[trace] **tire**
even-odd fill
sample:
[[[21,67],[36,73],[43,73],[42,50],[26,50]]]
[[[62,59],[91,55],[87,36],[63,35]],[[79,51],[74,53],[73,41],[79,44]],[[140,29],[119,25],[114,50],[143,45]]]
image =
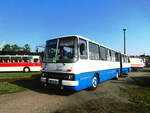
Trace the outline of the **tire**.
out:
[[[98,84],[98,79],[95,75],[92,80],[92,85],[90,89],[93,90],[95,90],[97,88]]]
[[[30,68],[29,67],[25,67],[23,70],[23,72],[30,72]]]

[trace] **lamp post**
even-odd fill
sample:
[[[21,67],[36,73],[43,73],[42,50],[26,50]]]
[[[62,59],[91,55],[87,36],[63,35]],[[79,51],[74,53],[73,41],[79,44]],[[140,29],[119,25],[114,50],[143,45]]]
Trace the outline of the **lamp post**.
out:
[[[124,35],[124,54],[126,54],[126,29],[123,29]]]

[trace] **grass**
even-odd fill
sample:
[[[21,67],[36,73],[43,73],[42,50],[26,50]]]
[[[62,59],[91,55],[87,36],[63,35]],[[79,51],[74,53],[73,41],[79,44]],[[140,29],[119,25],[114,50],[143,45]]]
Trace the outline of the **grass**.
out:
[[[129,94],[128,100],[129,98],[129,101],[133,103],[137,106],[138,106],[142,109],[146,111],[149,110],[150,112],[150,76],[143,76],[141,77],[132,77],[132,81],[129,82],[129,84],[131,84],[131,85],[128,85],[128,86],[124,91],[128,96]],[[130,86],[132,85],[133,84],[133,86]]]
[[[141,107],[133,103],[127,103],[119,102],[115,102],[117,101],[111,98],[107,98],[103,99],[104,98],[100,98],[98,99],[89,101],[84,104],[83,104],[79,106],[72,107],[61,110],[56,111],[55,113],[149,113],[149,109]]]
[[[3,78],[1,79],[6,78],[23,78],[32,77],[34,75],[35,76],[40,74],[42,72],[31,72],[27,73],[21,72],[11,72],[13,73],[7,72],[9,73],[0,73],[0,79]]]
[[[132,77],[132,81],[131,81],[126,84],[125,83],[125,87],[120,89],[121,92],[120,95],[121,96],[125,98],[129,101],[128,103],[120,102],[119,103],[119,99],[118,102],[117,102],[115,98],[100,98],[93,100],[87,102],[81,105],[76,106],[67,108],[60,110],[56,111],[56,113],[149,113],[150,111],[150,77],[148,76],[144,76],[146,77]]]
[[[129,101],[133,103],[142,108],[146,108],[150,110],[150,88],[142,88],[138,87],[136,88],[128,87],[128,88],[124,90],[126,94],[127,93],[129,95],[128,100],[129,98]]]
[[[19,92],[32,88],[34,84],[34,88],[35,87],[35,85],[38,85],[32,82],[37,80],[20,80],[17,78],[29,78],[33,76],[37,76],[36,77],[40,76],[41,72],[33,72],[25,73],[21,72],[13,73],[15,72],[11,73],[10,72],[8,73],[0,73],[0,79],[7,79],[16,80],[13,82],[0,82],[0,95],[4,94],[13,93]],[[21,84],[16,84],[19,83]],[[27,86],[29,87],[26,87]]]
[[[1,82],[0,85],[0,95],[4,94],[13,93],[20,92],[26,90],[26,88],[13,84],[6,82]]]

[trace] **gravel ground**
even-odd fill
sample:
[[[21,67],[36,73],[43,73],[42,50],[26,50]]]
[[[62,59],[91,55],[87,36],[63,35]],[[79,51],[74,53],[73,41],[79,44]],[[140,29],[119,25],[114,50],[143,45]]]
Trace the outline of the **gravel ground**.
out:
[[[126,81],[131,80],[130,76],[150,76],[150,74],[147,72],[133,72],[129,74],[129,77],[123,78],[119,78],[119,80],[110,80],[106,82],[100,84],[96,90],[95,91],[85,90],[78,92],[68,92],[66,93],[65,91],[49,89],[39,89],[34,90],[34,89],[21,92],[17,93],[10,94],[0,95],[0,113],[54,113],[56,110],[65,108],[77,105],[82,104],[90,100],[95,99],[100,97],[107,98],[111,98],[109,97],[115,98],[116,101],[128,102],[128,100],[124,97],[120,97],[120,87],[124,87],[124,83],[126,83]],[[47,90],[48,91],[43,91],[43,90]]]

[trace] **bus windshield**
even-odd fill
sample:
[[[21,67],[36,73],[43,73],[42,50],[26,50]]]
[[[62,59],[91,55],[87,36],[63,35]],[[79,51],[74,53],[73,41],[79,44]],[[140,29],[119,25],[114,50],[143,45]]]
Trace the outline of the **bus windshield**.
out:
[[[56,39],[47,41],[46,45],[45,54],[44,61],[49,62],[67,63],[71,62],[75,62],[77,59],[77,38],[71,37],[66,37],[64,38]]]

